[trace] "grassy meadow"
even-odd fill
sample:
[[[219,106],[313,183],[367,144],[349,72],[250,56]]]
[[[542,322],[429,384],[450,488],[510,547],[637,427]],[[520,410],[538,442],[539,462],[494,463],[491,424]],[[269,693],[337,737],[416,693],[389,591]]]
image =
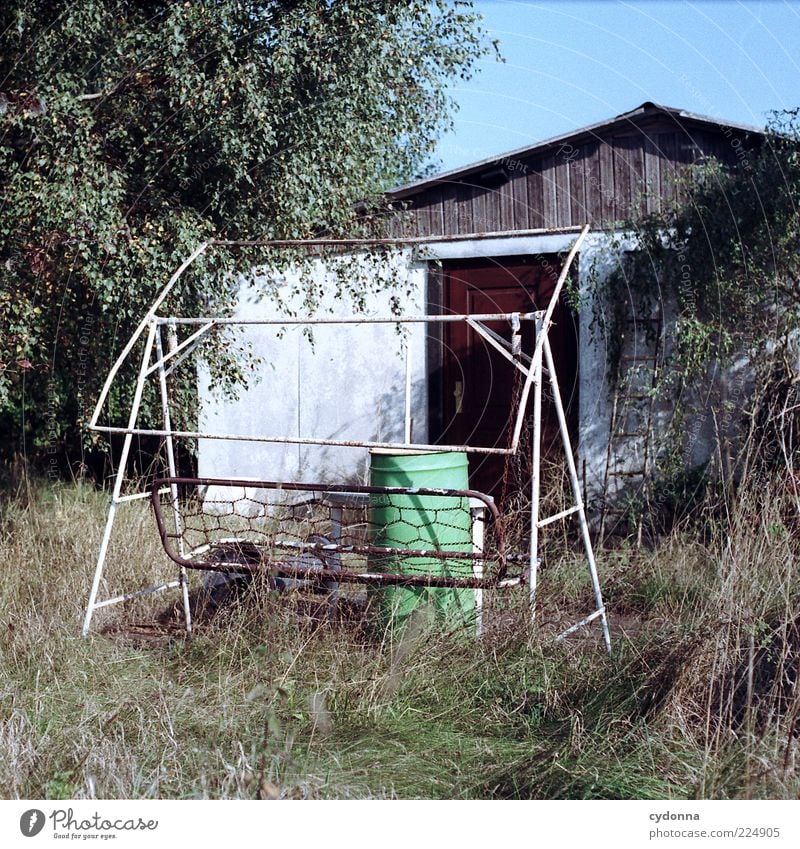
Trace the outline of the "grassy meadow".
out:
[[[258,592],[200,625],[190,641],[175,632],[156,636],[141,623],[167,619],[177,591],[99,612],[90,638],[78,636],[104,520],[106,497],[89,486],[31,484],[4,498],[0,532],[0,793],[3,798],[567,798],[797,798],[798,792],[799,631],[796,506],[778,490],[740,497],[735,514],[701,543],[697,535],[676,530],[649,547],[618,546],[597,554],[611,620],[614,655],[606,656],[595,627],[555,644],[555,623],[577,619],[591,609],[591,594],[579,553],[559,544],[546,553],[536,628],[529,624],[525,589],[490,596],[487,634],[480,641],[449,634],[434,624],[415,621],[396,644],[375,635],[351,603],[337,622],[316,614],[309,599]],[[172,577],[146,503],[122,507],[100,596]]]

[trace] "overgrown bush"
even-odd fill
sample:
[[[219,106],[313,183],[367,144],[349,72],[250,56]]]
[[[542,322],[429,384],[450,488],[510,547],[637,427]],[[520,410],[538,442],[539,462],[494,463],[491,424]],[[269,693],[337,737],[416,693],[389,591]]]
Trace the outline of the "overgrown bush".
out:
[[[620,375],[618,324],[659,313],[665,323],[656,390],[657,405],[671,410],[665,433],[657,434],[656,474],[666,487],[676,475],[685,474],[688,434],[703,421],[713,432],[707,473],[729,490],[758,464],[773,470],[793,461],[796,450],[797,413],[796,390],[800,368],[797,339],[800,331],[800,213],[796,204],[800,191],[800,109],[773,114],[762,142],[739,148],[736,163],[724,167],[712,159],[691,168],[681,200],[662,212],[627,222],[625,228],[637,247],[604,283],[598,300],[611,316],[606,332],[611,342],[613,372]]]

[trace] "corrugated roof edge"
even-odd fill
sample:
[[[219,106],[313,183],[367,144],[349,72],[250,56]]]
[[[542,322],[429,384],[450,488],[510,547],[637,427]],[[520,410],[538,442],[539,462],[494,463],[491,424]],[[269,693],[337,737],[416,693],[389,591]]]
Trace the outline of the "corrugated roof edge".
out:
[[[764,135],[764,130],[756,126],[727,121],[647,101],[634,109],[609,119],[520,148],[503,153],[391,189],[386,193],[389,198],[399,200],[414,194],[418,191],[437,184],[468,176],[489,166],[500,164],[505,161],[529,156],[536,152],[581,136],[594,133],[603,128],[634,119],[657,114],[667,115],[677,120],[728,128],[751,134]]]

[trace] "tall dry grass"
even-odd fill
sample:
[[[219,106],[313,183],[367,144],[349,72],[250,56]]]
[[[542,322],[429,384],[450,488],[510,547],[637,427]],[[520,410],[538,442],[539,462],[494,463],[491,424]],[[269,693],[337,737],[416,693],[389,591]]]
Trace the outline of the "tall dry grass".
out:
[[[326,798],[661,798],[796,797],[799,789],[797,757],[798,600],[796,506],[777,486],[741,497],[732,515],[703,541],[677,530],[647,551],[621,546],[598,555],[616,643],[613,658],[606,657],[595,634],[581,634],[562,644],[551,641],[556,622],[591,608],[591,596],[580,559],[559,541],[547,552],[536,628],[530,627],[523,591],[492,597],[488,633],[482,641],[467,640],[420,619],[394,644],[366,628],[357,614],[338,622],[310,615],[304,600],[255,590],[246,602],[219,613],[188,641],[178,635],[146,640],[131,625],[156,619],[175,601],[175,595],[153,597],[101,613],[88,640],[78,635],[104,519],[105,497],[88,487],[38,485],[28,496],[5,498],[0,533],[0,623],[0,793],[3,797]],[[102,595],[171,577],[146,504],[132,504],[121,511]]]

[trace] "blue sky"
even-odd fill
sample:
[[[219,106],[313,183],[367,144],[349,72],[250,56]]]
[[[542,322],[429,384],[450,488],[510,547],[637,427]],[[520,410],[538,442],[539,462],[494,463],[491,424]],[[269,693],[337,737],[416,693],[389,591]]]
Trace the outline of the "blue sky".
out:
[[[500,40],[505,63],[483,60],[474,79],[451,89],[459,105],[454,130],[440,141],[437,156],[443,171],[604,120],[649,100],[722,119],[763,126],[769,110],[800,106],[800,2],[777,0],[691,0],[642,0],[633,3],[610,0],[561,0],[557,3],[528,0],[479,0],[475,4],[492,36]]]

